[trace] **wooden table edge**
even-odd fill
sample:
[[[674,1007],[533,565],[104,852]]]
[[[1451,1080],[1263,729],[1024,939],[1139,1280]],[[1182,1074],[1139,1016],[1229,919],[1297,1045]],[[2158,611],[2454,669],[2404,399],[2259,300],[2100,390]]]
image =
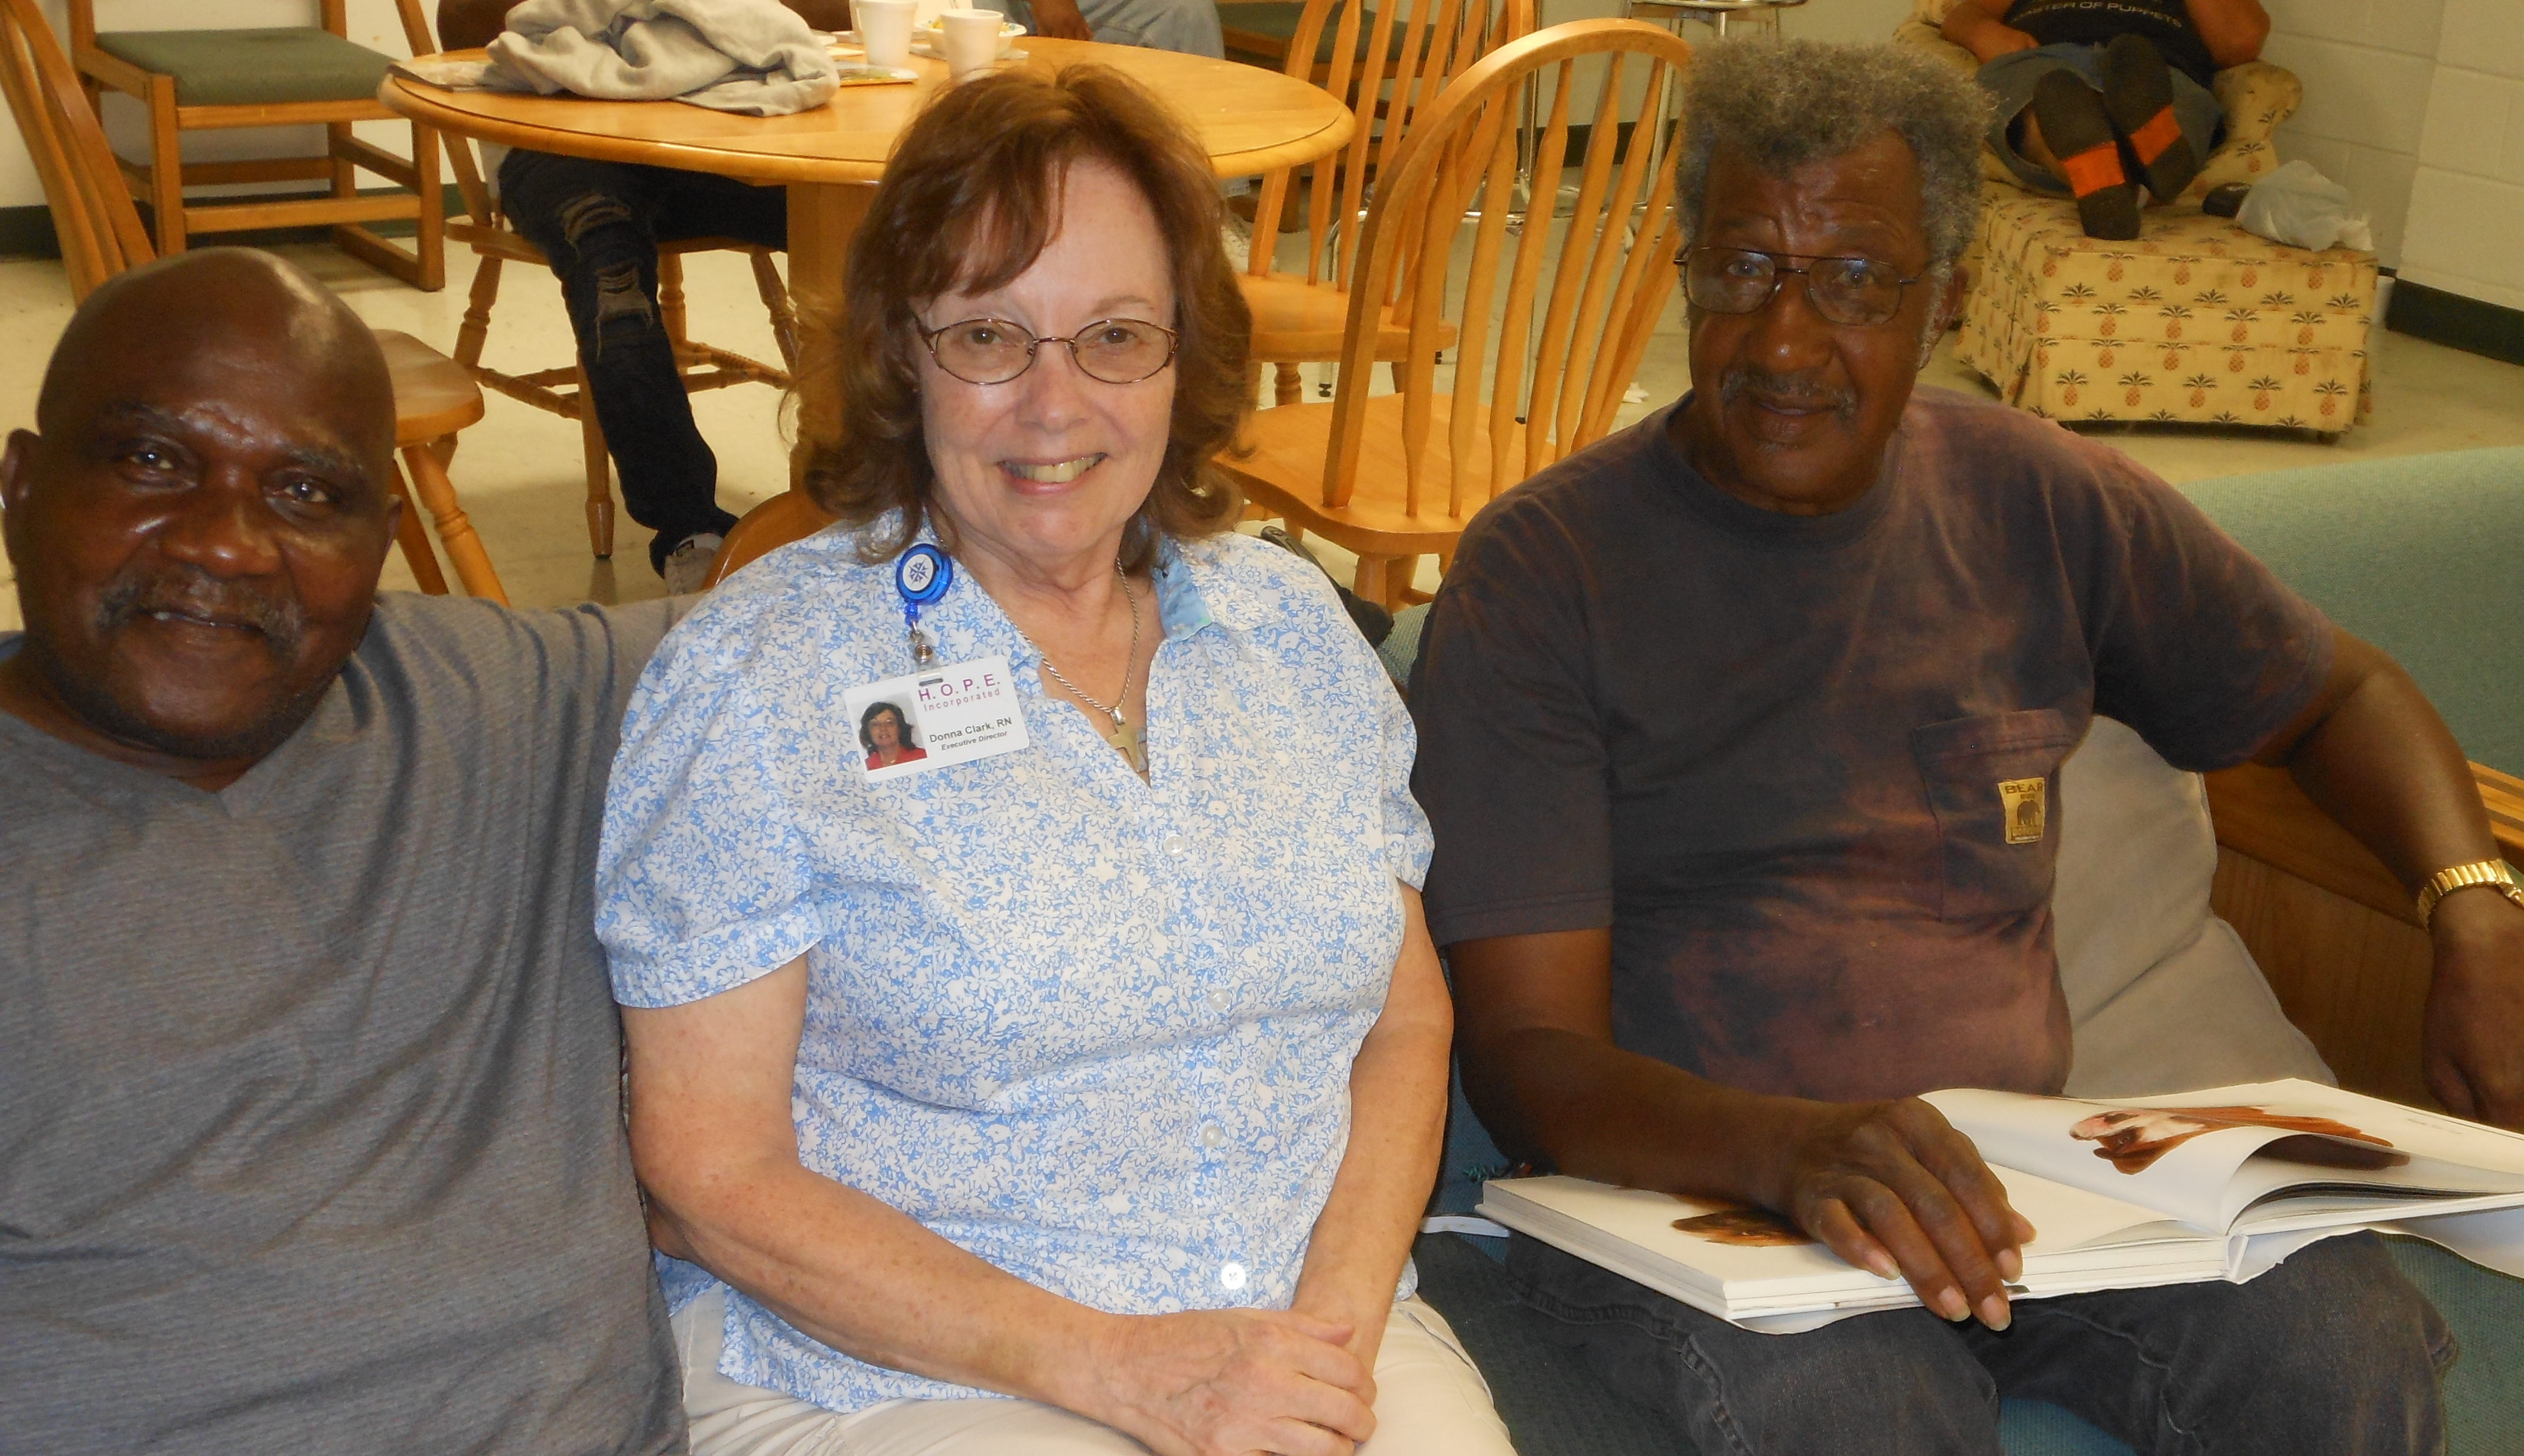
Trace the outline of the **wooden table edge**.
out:
[[[378,90],[378,101],[397,115],[448,132],[507,146],[612,162],[670,167],[730,176],[761,184],[872,184],[881,179],[885,165],[709,147],[542,126],[493,118],[445,103],[446,89],[400,74],[389,74]],[[1212,156],[1213,174],[1222,178],[1248,176],[1319,159],[1338,151],[1353,136],[1357,121],[1348,108],[1337,104],[1321,128],[1273,146]],[[729,164],[759,157],[760,167]]]

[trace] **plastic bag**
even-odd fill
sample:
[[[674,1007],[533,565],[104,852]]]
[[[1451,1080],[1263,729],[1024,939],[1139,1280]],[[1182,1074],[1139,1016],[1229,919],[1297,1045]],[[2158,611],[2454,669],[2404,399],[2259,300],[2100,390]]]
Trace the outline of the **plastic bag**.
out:
[[[2317,251],[2334,247],[2372,251],[2371,222],[2365,214],[2353,211],[2348,188],[2325,177],[2307,162],[2291,161],[2250,187],[2236,218],[2237,224],[2256,234],[2294,247]]]

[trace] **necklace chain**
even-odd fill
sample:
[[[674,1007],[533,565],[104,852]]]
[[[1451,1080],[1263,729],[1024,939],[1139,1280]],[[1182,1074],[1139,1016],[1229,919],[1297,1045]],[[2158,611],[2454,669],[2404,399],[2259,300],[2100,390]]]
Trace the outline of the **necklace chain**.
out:
[[[1107,739],[1119,749],[1136,771],[1145,773],[1144,751],[1138,739],[1128,731],[1130,726],[1121,707],[1127,702],[1136,673],[1138,644],[1141,638],[1141,616],[1136,596],[1131,589],[1119,557],[1114,562],[1117,579],[1131,610],[1132,634],[1123,682],[1113,704],[1107,705],[1082,690],[1063,673],[1038,644],[1033,644],[1045,669],[1064,689],[1113,721],[1114,731]]]

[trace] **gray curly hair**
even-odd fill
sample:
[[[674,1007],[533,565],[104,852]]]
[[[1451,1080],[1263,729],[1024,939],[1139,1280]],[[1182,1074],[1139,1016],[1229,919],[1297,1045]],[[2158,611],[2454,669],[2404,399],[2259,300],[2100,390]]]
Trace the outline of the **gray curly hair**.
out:
[[[1687,234],[1698,228],[1713,156],[1721,140],[1764,174],[1783,177],[1813,163],[1840,158],[1890,129],[1911,148],[1921,175],[1921,213],[1939,294],[1973,238],[1980,193],[1980,151],[1991,109],[1985,94],[1969,75],[1921,52],[1893,45],[1746,38],[1701,47],[1690,70],[1676,181],[1681,220]]]

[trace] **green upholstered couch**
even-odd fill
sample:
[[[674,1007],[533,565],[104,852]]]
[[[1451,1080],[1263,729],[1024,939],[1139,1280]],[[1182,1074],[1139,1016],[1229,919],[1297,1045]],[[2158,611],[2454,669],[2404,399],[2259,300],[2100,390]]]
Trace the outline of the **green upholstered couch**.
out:
[[[2524,448],[2403,458],[2226,478],[2185,489],[2228,532],[2350,630],[2381,646],[2413,672],[2475,761],[2524,774],[2524,716],[2516,712],[2524,648],[2513,627],[2524,620]],[[1484,1371],[1523,1456],[1682,1456],[1688,1447],[1672,1422],[1611,1393],[1570,1353],[1542,1338],[1509,1291],[1496,1259],[1497,1241],[1439,1233],[1423,1237],[1417,1251],[1426,1295],[1448,1316]],[[2395,1239],[2396,1259],[2453,1324],[2464,1353],[2446,1385],[2453,1456],[2501,1456],[2524,1451],[2524,1283],[2494,1275],[2422,1242]],[[2127,1448],[2053,1405],[2011,1399],[2002,1420],[2011,1456],[2126,1456]],[[2220,840],[2230,847],[2219,872],[2221,892],[2235,869],[2238,840],[2265,858],[2321,877],[2320,853],[2300,862],[2267,843],[2290,832],[2283,812],[2249,833],[2228,834],[2228,822],[2262,813],[2249,794],[2211,784]],[[1477,1194],[1471,1175],[1501,1158],[1457,1095],[1444,1173],[1433,1209],[1465,1212]],[[2387,1093],[2416,1086],[2406,1064],[2357,1075],[2354,1068],[2378,1066],[2359,1024],[2306,1028],[2349,1085]],[[2276,916],[2387,915],[2390,885],[2355,905],[2356,885],[2289,885],[2306,899]],[[1406,678],[1426,608],[1405,612],[1384,649],[1387,662]],[[2260,941],[2233,902],[2219,903],[2276,983],[2291,946]],[[2405,1015],[2384,1061],[2408,1063],[2416,1018]],[[2298,977],[2368,974],[2334,961],[2288,965]],[[2394,993],[2406,1002],[2415,993],[2405,955]],[[2309,1020],[2280,984],[2281,1000],[2303,1025]]]

